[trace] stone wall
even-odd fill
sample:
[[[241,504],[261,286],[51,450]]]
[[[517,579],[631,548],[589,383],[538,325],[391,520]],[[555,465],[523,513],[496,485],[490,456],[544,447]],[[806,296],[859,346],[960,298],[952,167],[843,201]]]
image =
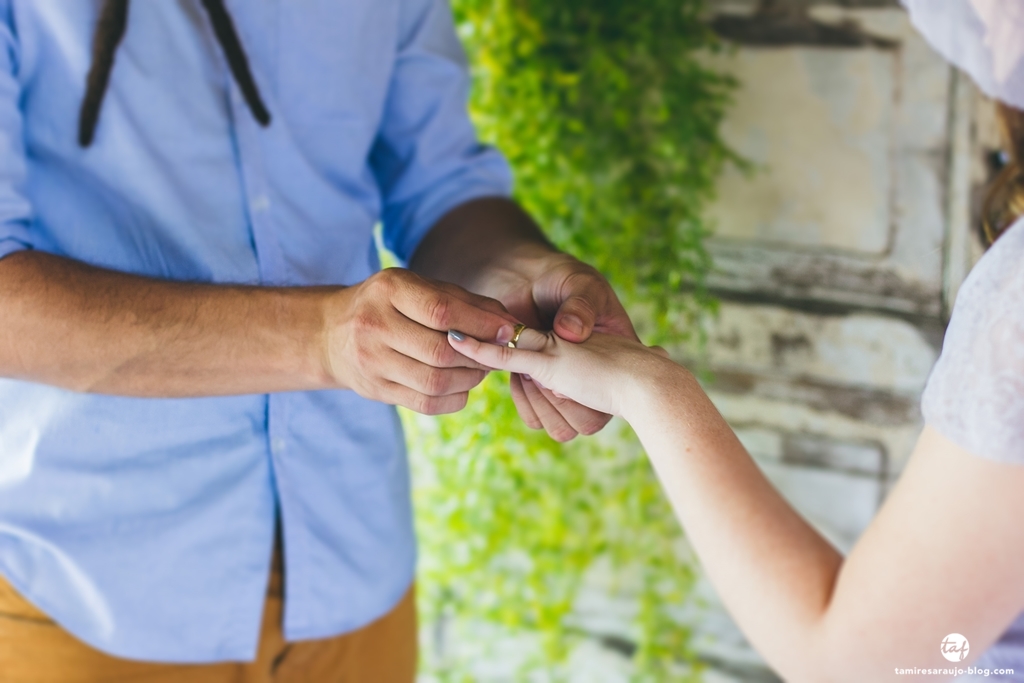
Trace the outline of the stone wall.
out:
[[[742,83],[724,131],[729,142],[756,166],[751,174],[729,169],[719,185],[720,200],[711,212],[718,227],[711,245],[717,269],[711,281],[722,310],[711,331],[707,362],[711,370],[708,392],[779,490],[842,551],[850,549],[878,509],[902,469],[922,427],[918,399],[935,360],[958,287],[981,252],[975,227],[979,197],[991,171],[986,162],[997,145],[990,104],[979,97],[969,80],[949,67],[913,30],[898,3],[886,0],[720,0],[712,3],[715,29],[736,47],[715,61]],[[704,582],[696,601],[679,612],[695,626],[698,650],[709,665],[707,681],[777,681],[744,639]],[[611,616],[629,611],[595,592],[581,604],[581,619],[604,643],[578,655],[579,681],[625,681],[628,632]]]
[[[741,84],[724,135],[755,167],[751,174],[730,169],[720,183],[720,200],[712,211],[718,230],[711,244],[717,270],[710,280],[722,310],[712,327],[707,359],[710,395],[772,480],[796,507],[839,548],[848,551],[874,515],[900,472],[921,429],[918,398],[940,350],[945,324],[959,285],[980,253],[974,227],[980,190],[990,172],[986,162],[995,146],[991,107],[914,33],[903,10],[892,0],[712,0],[715,29],[736,46],[715,63],[735,74]],[[573,655],[575,680],[591,683],[629,680],[631,604],[627,596],[612,599],[597,570],[578,606],[579,626],[594,637]],[[704,582],[692,604],[680,607],[679,617],[694,624],[697,649],[708,663],[707,681],[777,681],[745,641]],[[501,645],[478,658],[474,680],[512,680],[513,663],[531,646],[527,639],[483,638]]]
[[[959,286],[980,251],[973,227],[979,190],[989,172],[984,161],[994,145],[990,106],[979,97],[968,79],[953,71],[915,33],[896,2],[826,2],[754,0],[715,2],[715,26],[738,47],[721,61],[743,83],[725,130],[728,140],[759,167],[751,177],[731,170],[720,184],[721,199],[713,211],[719,227],[712,248],[718,269],[712,280],[723,309],[711,335],[709,393],[776,485],[839,549],[849,549],[874,515],[903,466],[922,427],[918,399],[940,348],[946,321]],[[706,606],[695,611],[701,653],[716,667],[707,680],[774,680],[705,587]]]

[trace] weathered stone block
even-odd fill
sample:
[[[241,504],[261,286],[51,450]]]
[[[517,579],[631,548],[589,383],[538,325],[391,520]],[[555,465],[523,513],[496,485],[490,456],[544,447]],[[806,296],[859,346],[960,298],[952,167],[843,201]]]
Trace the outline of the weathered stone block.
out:
[[[717,238],[794,246],[827,248],[878,255],[888,248],[891,223],[891,140],[896,74],[896,54],[892,50],[789,47],[780,49],[744,48],[730,59],[730,67],[742,84],[734,108],[723,129],[724,138],[759,169],[751,176],[731,168],[721,178],[719,189],[721,198],[711,214],[717,226]]]

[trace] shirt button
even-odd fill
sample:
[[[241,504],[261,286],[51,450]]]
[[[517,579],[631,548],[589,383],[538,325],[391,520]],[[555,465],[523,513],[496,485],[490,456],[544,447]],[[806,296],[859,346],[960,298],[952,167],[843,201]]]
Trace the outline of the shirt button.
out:
[[[279,438],[273,440],[271,446],[272,453],[275,455],[282,455],[285,450],[286,446],[285,441]]]
[[[269,209],[271,203],[269,198],[265,195],[258,195],[251,201],[251,208],[254,213],[261,213]]]

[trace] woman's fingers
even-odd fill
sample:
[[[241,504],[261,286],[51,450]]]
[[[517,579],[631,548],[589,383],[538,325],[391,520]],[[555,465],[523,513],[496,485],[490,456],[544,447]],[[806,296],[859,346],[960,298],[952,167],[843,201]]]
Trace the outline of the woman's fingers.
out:
[[[454,349],[468,358],[490,368],[499,369],[527,375],[539,373],[547,360],[541,353],[529,349],[543,349],[548,341],[545,335],[527,328],[521,335],[516,349],[482,342],[463,333],[453,330],[449,332],[449,341]]]
[[[516,346],[516,350],[535,351],[542,351],[547,348],[551,339],[548,335],[531,328],[527,327],[522,330]]]
[[[529,427],[536,430],[543,429],[543,425],[537,415],[525,393],[523,386],[524,382],[526,381],[522,375],[513,373],[510,378],[510,388],[513,401],[522,420]]]
[[[611,415],[596,411],[581,404],[562,394],[534,382],[539,391],[539,397],[531,394],[531,404],[539,416],[548,408],[560,416],[575,432],[587,436],[595,434],[605,427],[611,419]]]
[[[570,441],[577,436],[578,432],[544,395],[538,385],[530,379],[523,378],[522,384],[525,395],[535,412],[546,432],[555,440],[562,443]]]

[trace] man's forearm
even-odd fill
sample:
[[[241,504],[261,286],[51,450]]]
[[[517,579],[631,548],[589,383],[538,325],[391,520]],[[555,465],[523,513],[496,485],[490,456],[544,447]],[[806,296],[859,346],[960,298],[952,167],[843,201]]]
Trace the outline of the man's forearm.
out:
[[[80,391],[144,397],[183,397],[224,395],[327,388],[328,382],[322,343],[324,290],[258,288],[167,282],[98,269],[77,262],[38,252],[21,252],[0,260],[0,376],[38,382]]]

